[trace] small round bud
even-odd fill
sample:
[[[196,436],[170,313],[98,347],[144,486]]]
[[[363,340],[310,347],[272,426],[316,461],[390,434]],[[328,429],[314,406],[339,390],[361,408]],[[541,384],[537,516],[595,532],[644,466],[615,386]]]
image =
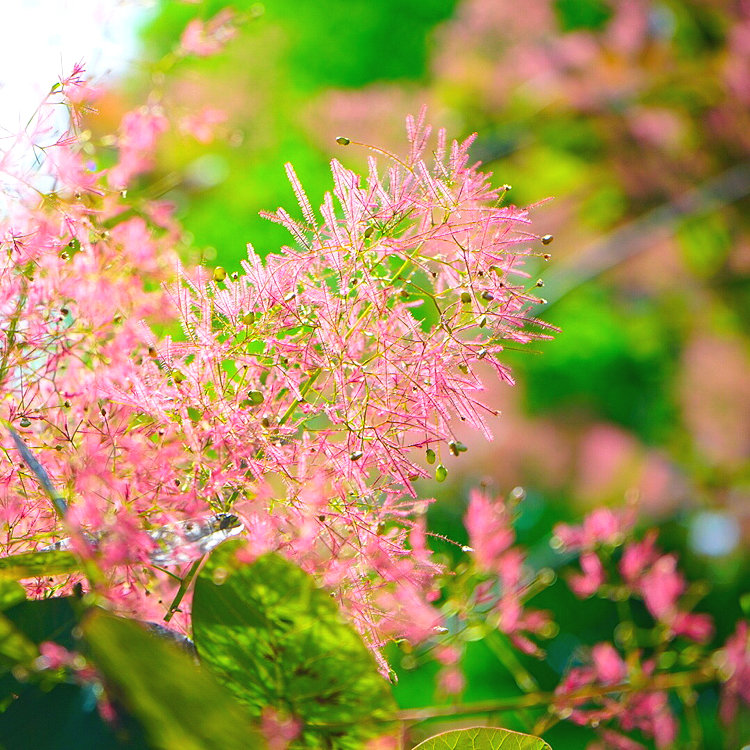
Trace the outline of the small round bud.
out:
[[[263,393],[257,390],[250,390],[248,393],[248,398],[249,402],[253,405],[261,405],[264,401],[264,397]]]
[[[355,451],[350,454],[350,460],[355,461],[357,461],[363,457],[363,451],[359,450]]]
[[[541,242],[545,245],[549,244],[553,241],[554,237],[550,234],[546,234],[541,238]]]
[[[426,457],[427,463],[431,465],[435,463],[436,457],[435,451],[433,449],[429,448],[426,451]]]
[[[30,426],[31,425],[31,421],[26,417],[22,417],[19,422],[20,426],[24,428],[26,428]]]
[[[351,143],[350,139],[344,136],[339,136],[335,139],[337,144],[345,146],[350,144]]]
[[[448,471],[446,467],[442,464],[438,464],[435,471],[435,478],[437,482],[443,482],[447,477]]]
[[[467,304],[471,303],[471,296],[469,292],[465,291],[461,293],[461,301],[463,304]]]
[[[540,288],[544,286],[544,282],[542,279],[538,279],[536,282],[536,287]]]
[[[213,281],[218,282],[224,281],[227,276],[227,271],[221,266],[217,266],[213,272]]]

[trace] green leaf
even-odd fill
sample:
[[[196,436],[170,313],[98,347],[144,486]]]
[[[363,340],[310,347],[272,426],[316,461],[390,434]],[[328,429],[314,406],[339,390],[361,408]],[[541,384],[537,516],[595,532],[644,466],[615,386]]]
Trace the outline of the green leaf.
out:
[[[198,668],[189,657],[175,646],[150,634],[133,622],[114,617],[101,610],[88,616],[82,626],[92,659],[110,688],[130,713],[140,724],[153,746],[162,750],[248,750],[265,747],[265,743],[253,725],[246,711],[206,672]]]
[[[502,729],[481,727],[450,731],[434,736],[416,746],[413,750],[551,750],[550,746],[539,738],[529,735]]]
[[[255,717],[268,707],[303,722],[298,740],[301,747],[351,748],[359,750],[372,738],[388,733],[397,710],[388,684],[377,671],[374,660],[356,631],[344,621],[335,602],[300,568],[276,554],[265,555],[251,564],[238,563],[234,553],[242,543],[234,540],[218,547],[212,554],[197,579],[193,602],[193,627],[195,643],[200,659],[216,672],[237,698],[249,706]]]
[[[7,578],[20,579],[67,574],[81,570],[81,563],[72,552],[59,550],[42,552],[29,552],[0,558],[0,575]]]

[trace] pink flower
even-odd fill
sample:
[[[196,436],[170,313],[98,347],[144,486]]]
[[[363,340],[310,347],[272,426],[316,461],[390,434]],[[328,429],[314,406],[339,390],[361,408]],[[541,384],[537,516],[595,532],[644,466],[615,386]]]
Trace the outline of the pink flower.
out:
[[[589,550],[600,544],[612,544],[619,541],[624,531],[631,527],[633,523],[632,514],[617,514],[606,508],[598,508],[591,512],[584,520],[582,526],[571,526],[567,524],[559,524],[555,526],[554,533],[564,547],[571,550],[582,549]]]
[[[169,123],[163,112],[158,108],[142,108],[126,113],[122,120],[118,142],[119,150],[119,161],[109,171],[109,183],[117,188],[126,187],[134,176],[151,168],[153,161],[153,151],[159,136],[168,129]]]
[[[437,685],[438,689],[443,695],[450,696],[460,695],[465,688],[466,684],[465,676],[459,667],[452,665],[441,669],[437,678]]]
[[[635,585],[640,577],[645,571],[650,566],[658,559],[658,553],[655,547],[655,543],[657,536],[656,530],[650,530],[642,541],[631,543],[626,546],[619,564],[620,571],[624,579],[631,585]]]
[[[629,702],[627,708],[619,717],[620,725],[627,731],[638,728],[648,735],[653,737],[657,748],[667,748],[671,746],[677,734],[677,723],[669,707],[668,698],[666,692],[654,692],[645,694],[636,694]]]
[[[606,580],[605,571],[597,554],[593,552],[586,552],[580,556],[580,563],[583,574],[569,574],[568,582],[571,589],[578,597],[585,598],[593,595]]]
[[[609,643],[601,643],[594,646],[592,650],[592,659],[597,675],[599,682],[604,685],[610,685],[619,683],[623,681],[627,674],[627,669],[626,665],[614,647]]]
[[[204,57],[213,55],[221,51],[226,44],[237,34],[234,26],[235,12],[229,8],[225,8],[206,23],[198,19],[194,19],[188,23],[181,37],[180,44],[183,53]]]
[[[40,668],[56,670],[65,667],[72,666],[80,657],[61,646],[51,641],[45,641],[40,644],[39,649],[41,655],[37,661]]]
[[[502,500],[492,500],[485,494],[477,490],[471,490],[469,505],[464,521],[469,537],[470,546],[473,550],[473,556],[479,568],[486,572],[495,571],[498,567],[501,554],[514,542],[515,534],[511,526],[507,510]]]
[[[706,643],[712,638],[714,631],[713,619],[709,614],[697,613],[678,612],[671,624],[672,632],[676,635],[688,638],[699,643]]]
[[[683,577],[677,570],[677,558],[673,555],[666,555],[658,558],[649,571],[642,576],[640,583],[640,589],[647,607],[650,612],[655,619],[671,622],[676,614],[677,602],[685,589],[685,582]]]
[[[226,121],[227,117],[226,113],[222,110],[210,107],[205,107],[198,112],[184,117],[180,120],[179,127],[181,132],[192,136],[198,141],[205,144],[210,143],[214,138],[217,127]]]

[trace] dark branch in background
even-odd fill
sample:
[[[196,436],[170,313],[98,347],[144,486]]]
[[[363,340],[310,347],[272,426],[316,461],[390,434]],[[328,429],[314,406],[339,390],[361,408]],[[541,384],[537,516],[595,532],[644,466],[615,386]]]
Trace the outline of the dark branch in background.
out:
[[[659,206],[589,245],[580,253],[567,261],[561,261],[556,268],[545,274],[545,297],[548,303],[534,307],[534,314],[541,314],[577,287],[643,251],[648,249],[654,233],[672,227],[681,217],[709,212],[734,202],[750,194],[750,162],[745,162],[726,171],[670,202]]]

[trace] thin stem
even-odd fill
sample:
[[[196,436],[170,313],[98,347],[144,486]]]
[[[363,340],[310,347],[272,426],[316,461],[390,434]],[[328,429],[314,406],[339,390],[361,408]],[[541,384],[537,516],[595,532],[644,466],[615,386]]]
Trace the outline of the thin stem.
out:
[[[182,579],[177,592],[164,618],[164,622],[169,622],[178,608],[193,579],[205,557],[204,555],[194,562],[186,575]]]
[[[279,421],[279,427],[285,424],[293,414],[296,409],[299,402],[304,400],[304,399],[310,391],[316,380],[321,373],[321,369],[317,368],[310,376],[308,380],[302,388],[300,392],[300,396],[299,400],[295,399],[286,411]]]
[[[538,684],[534,678],[525,668],[518,659],[514,651],[506,643],[498,631],[494,630],[488,633],[485,642],[497,657],[500,662],[510,671],[518,687],[526,692],[536,691],[540,690]]]
[[[525,708],[546,707],[554,703],[567,704],[571,702],[602,697],[613,693],[628,694],[649,691],[660,691],[691,687],[695,685],[715,681],[716,673],[709,665],[694,671],[674,674],[658,674],[646,683],[625,683],[609,686],[586,686],[561,696],[552,692],[537,692],[517,697],[484,701],[460,706],[434,706],[398,712],[399,721],[416,723],[437,718],[505,712]]]

